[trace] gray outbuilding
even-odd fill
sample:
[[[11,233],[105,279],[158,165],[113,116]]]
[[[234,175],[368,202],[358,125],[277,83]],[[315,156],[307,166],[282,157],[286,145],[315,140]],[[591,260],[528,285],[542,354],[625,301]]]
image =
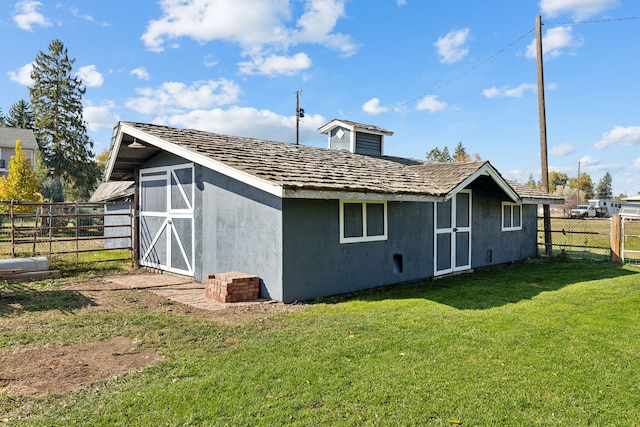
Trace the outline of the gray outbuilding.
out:
[[[337,119],[320,128],[330,139],[328,149],[123,121],[115,127],[105,178],[112,181],[135,180],[140,264],[194,277],[203,282],[209,274],[238,271],[260,276],[262,297],[288,302],[350,292],[379,286],[414,281],[525,259],[537,256],[537,205],[564,202],[541,191],[506,181],[488,161],[437,163],[383,155],[384,140],[391,132],[377,127]]]

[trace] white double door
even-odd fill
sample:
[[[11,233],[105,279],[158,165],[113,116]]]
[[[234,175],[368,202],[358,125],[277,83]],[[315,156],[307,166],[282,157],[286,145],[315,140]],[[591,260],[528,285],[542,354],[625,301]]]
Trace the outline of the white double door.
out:
[[[472,194],[470,190],[462,190],[445,202],[434,203],[435,234],[434,243],[434,272],[435,276],[471,269],[471,212]]]
[[[194,194],[195,189],[194,180],[194,164],[183,164],[181,165],[141,169],[139,174],[140,194],[139,236],[140,254],[139,263],[143,265],[186,275],[194,275]]]

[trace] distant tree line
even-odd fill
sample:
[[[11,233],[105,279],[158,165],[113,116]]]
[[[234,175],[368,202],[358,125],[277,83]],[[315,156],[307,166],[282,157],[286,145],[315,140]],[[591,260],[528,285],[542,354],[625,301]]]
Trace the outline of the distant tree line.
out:
[[[581,173],[579,177],[575,177],[569,178],[567,174],[553,171],[549,172],[548,185],[550,194],[558,195],[568,200],[579,200],[584,201],[590,199],[614,199],[612,187],[612,177],[608,171],[594,189],[594,184],[589,174],[585,173]],[[449,163],[454,162],[459,162],[480,161],[481,157],[477,153],[471,156],[467,153],[465,146],[459,141],[452,155],[448,147],[440,148],[436,147],[425,154],[428,161]],[[542,187],[541,182],[535,180],[531,173],[528,180],[525,184],[531,187],[541,189]],[[617,198],[625,197],[625,195],[621,195]]]

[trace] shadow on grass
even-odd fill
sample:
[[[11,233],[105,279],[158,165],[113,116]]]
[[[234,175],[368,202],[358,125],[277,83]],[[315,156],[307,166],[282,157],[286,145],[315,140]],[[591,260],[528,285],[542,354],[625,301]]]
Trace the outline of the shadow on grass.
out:
[[[481,270],[476,272],[417,283],[383,287],[325,299],[321,301],[327,303],[346,301],[378,301],[400,299],[426,299],[462,310],[482,310],[530,299],[543,292],[556,291],[570,285],[581,282],[616,278],[640,273],[627,270],[619,265],[608,263],[572,262],[562,262],[546,260],[531,260],[504,267]]]
[[[96,305],[92,299],[88,298],[78,291],[64,290],[51,290],[49,291],[31,291],[19,293],[15,293],[5,296],[0,295],[0,317],[12,317],[17,316],[26,312],[37,312],[53,310],[58,310],[64,312],[69,312],[83,307]]]

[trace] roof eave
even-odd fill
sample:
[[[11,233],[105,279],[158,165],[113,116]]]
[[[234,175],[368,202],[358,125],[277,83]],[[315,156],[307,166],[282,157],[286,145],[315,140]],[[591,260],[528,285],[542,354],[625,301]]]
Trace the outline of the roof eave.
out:
[[[279,197],[282,197],[283,191],[282,186],[255,176],[227,165],[204,155],[191,151],[180,146],[150,134],[126,123],[121,122],[118,127],[114,148],[119,149],[124,134],[128,135],[141,140],[148,144],[156,147],[162,150],[198,164],[249,185]],[[117,158],[112,161],[110,157],[107,172],[104,177],[109,177]]]
[[[469,175],[452,189],[447,194],[446,199],[449,199],[468,186],[479,177],[485,175],[490,176],[495,182],[513,202],[519,203],[521,199],[519,195],[515,191],[504,179],[496,169],[487,161],[474,172]]]

